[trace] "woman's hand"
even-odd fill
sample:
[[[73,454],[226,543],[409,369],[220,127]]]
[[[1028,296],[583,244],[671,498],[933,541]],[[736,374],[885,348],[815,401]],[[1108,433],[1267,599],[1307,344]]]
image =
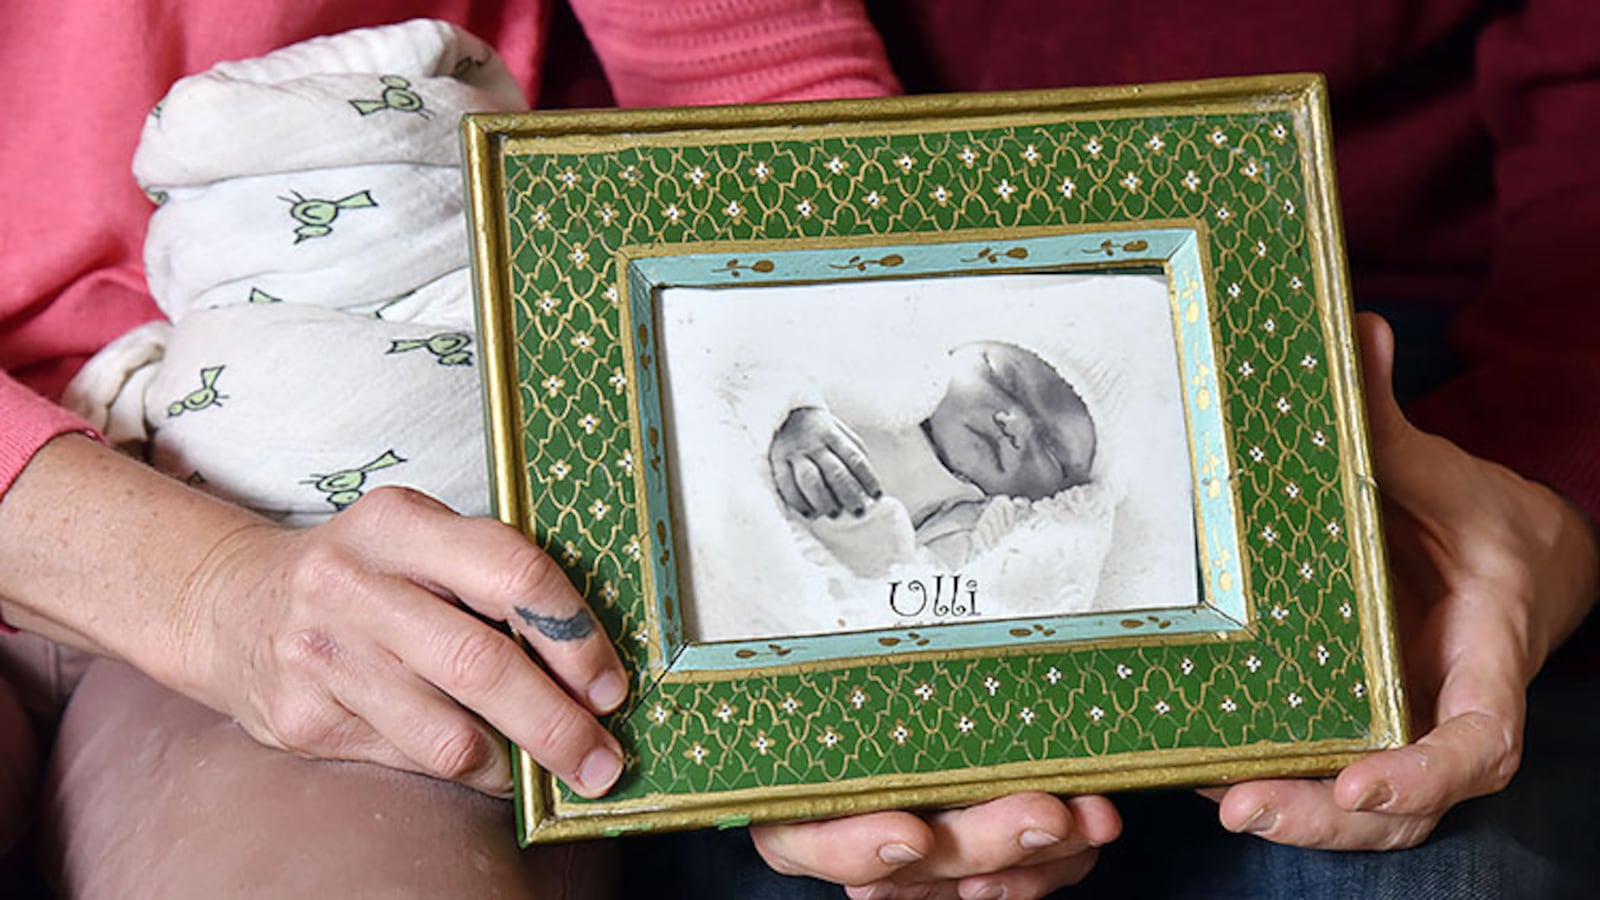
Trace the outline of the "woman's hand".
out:
[[[514,530],[495,521],[460,517],[436,501],[409,490],[379,488],[321,526],[294,532],[267,525],[238,531],[217,546],[188,585],[180,603],[194,612],[189,671],[200,676],[180,689],[232,715],[258,741],[312,757],[366,760],[460,782],[496,794],[511,790],[506,748],[491,724],[584,796],[604,794],[621,770],[621,748],[593,717],[615,709],[624,698],[626,681],[615,653],[580,596],[552,560]],[[543,669],[502,631],[481,619],[512,623],[546,665]]]
[[[1043,793],[1022,793],[973,806],[920,816],[904,812],[882,812],[829,821],[755,827],[751,833],[764,860],[779,873],[809,876],[849,886],[845,894],[854,900],[973,900],[995,897],[1019,900],[1041,897],[1060,887],[1077,883],[1093,868],[1098,848],[1120,835],[1121,820],[1108,800],[1092,795],[1065,800]]]
[[[233,717],[259,741],[310,757],[369,761],[458,781],[497,795],[511,790],[509,759],[496,727],[582,795],[597,796],[609,788],[621,770],[621,748],[594,718],[623,702],[627,683],[614,649],[556,563],[513,529],[494,521],[462,517],[423,495],[399,488],[377,489],[325,524],[307,530],[289,530],[198,492],[79,436],[54,440],[38,453],[0,505],[0,584],[11,624],[128,662],[169,686]],[[529,640],[542,667],[496,625],[504,620]]]
[[[1574,629],[1595,601],[1597,561],[1594,535],[1581,514],[1548,489],[1415,428],[1403,417],[1390,388],[1394,338],[1381,318],[1363,314],[1359,319],[1374,467],[1381,490],[1407,685],[1418,738],[1412,745],[1368,756],[1345,769],[1336,779],[1258,781],[1206,792],[1220,801],[1219,818],[1230,830],[1254,833],[1275,842],[1327,849],[1381,849],[1413,846],[1425,840],[1446,810],[1463,800],[1497,791],[1508,783],[1520,763],[1527,686],[1552,650]]]

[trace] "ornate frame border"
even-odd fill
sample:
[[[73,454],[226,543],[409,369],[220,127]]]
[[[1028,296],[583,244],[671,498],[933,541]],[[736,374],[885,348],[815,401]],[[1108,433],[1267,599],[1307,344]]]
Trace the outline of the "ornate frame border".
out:
[[[1324,86],[1319,76],[1298,75],[1110,88],[701,109],[468,116],[463,129],[496,511],[560,559],[616,643],[634,681],[629,703],[609,721],[630,755],[622,782],[601,800],[577,798],[518,752],[519,837],[528,842],[964,802],[1020,789],[1100,791],[1334,771],[1363,752],[1404,743],[1407,727],[1353,345]],[[1063,253],[1106,251],[1096,262],[1168,265],[1176,336],[1188,320],[1211,338],[1212,365],[1185,363],[1186,408],[1215,410],[1221,429],[1209,444],[1191,427],[1196,501],[1226,499],[1234,542],[1202,538],[1206,597],[1235,592],[1243,605],[1239,629],[1173,629],[1170,616],[1119,616],[1087,631],[1060,620],[1003,623],[1006,632],[975,642],[873,632],[875,647],[764,655],[760,646],[696,648],[673,631],[671,503],[659,477],[665,452],[652,408],[650,285],[672,281],[670,259],[793,258],[835,248],[970,249],[1012,243],[1034,271],[1071,269]],[[1199,278],[1181,279],[1151,245],[1178,231],[1193,236]],[[794,276],[741,270],[742,280]]]

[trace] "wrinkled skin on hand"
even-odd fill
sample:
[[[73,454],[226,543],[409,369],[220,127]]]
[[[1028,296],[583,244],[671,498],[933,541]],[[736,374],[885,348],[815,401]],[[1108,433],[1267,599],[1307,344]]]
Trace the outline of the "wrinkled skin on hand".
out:
[[[621,748],[594,717],[619,705],[626,690],[620,663],[581,599],[554,562],[516,531],[493,520],[464,518],[418,492],[380,487],[322,526],[294,532],[266,523],[239,529],[220,541],[185,585],[182,607],[190,610],[183,691],[232,716],[258,741],[310,757],[369,761],[455,781],[498,795],[511,791],[508,752],[496,728],[585,796],[603,794],[620,772]],[[512,622],[544,663],[543,668],[502,631],[482,619]]]
[[[323,525],[290,530],[234,504],[200,492],[82,435],[66,433],[37,451],[0,504],[0,608],[9,623],[52,640],[127,663],[156,681],[237,720],[248,733],[263,743],[314,758],[367,761],[458,781],[491,794],[510,792],[509,755],[497,729],[584,796],[604,794],[621,770],[621,748],[594,717],[620,706],[628,684],[614,650],[559,566],[523,535],[496,520],[463,517],[416,491],[393,487],[375,488]],[[527,640],[537,662],[498,623],[508,623]]]

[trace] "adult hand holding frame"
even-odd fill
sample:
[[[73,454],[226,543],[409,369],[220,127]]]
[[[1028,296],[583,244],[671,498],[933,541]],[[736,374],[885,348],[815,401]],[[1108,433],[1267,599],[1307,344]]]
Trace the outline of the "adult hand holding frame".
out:
[[[1331,773],[1365,752],[1405,743],[1406,721],[1351,330],[1322,80],[1312,75],[1112,88],[710,109],[471,116],[463,124],[497,512],[559,558],[618,647],[633,682],[628,704],[609,721],[630,757],[622,781],[603,799],[577,797],[519,753],[520,838],[529,842],[968,802],[1028,788],[1073,793]],[[823,453],[774,452],[783,424],[801,408],[831,417]],[[868,460],[878,489],[836,492],[842,460]]]

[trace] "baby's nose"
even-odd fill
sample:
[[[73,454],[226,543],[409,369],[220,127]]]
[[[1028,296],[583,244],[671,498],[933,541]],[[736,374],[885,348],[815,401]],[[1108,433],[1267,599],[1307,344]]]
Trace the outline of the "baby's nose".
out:
[[[996,412],[994,418],[1002,433],[1010,442],[1014,448],[1020,449],[1024,441],[1028,440],[1033,429],[1033,422],[1029,416],[1008,409],[1003,409]]]

